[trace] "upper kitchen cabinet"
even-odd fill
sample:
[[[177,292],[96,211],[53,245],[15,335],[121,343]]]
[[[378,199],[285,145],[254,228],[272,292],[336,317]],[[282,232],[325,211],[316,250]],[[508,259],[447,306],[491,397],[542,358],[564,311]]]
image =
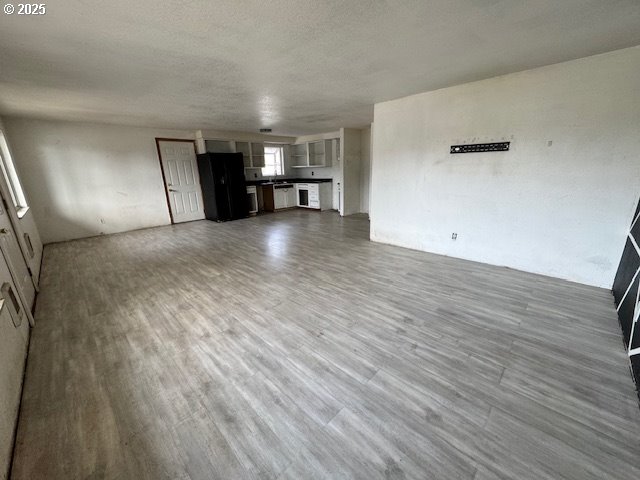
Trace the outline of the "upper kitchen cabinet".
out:
[[[236,141],[235,144],[235,151],[243,154],[244,168],[251,168],[252,166],[250,143],[246,142]]]
[[[308,166],[308,160],[307,143],[296,144],[290,145],[288,150],[289,154],[290,163],[291,167],[296,168],[304,167]]]
[[[246,141],[220,140],[206,140],[206,151],[212,153],[243,153],[244,168],[261,168],[265,166],[264,151],[264,147],[262,143],[254,143]]]
[[[252,168],[262,168],[265,166],[264,143],[251,143],[251,154]]]
[[[265,167],[265,145],[280,145],[293,143],[296,139],[292,137],[256,134],[250,134],[246,132],[232,132],[213,130],[197,130],[195,134],[196,149],[197,153],[243,153],[244,169],[261,169]]]
[[[332,140],[319,140],[321,141],[309,142],[308,146],[309,167],[326,166],[330,166],[332,162]]]
[[[289,155],[292,168],[322,167],[331,165],[333,161],[333,145],[338,139],[328,139],[326,140],[320,140],[291,145],[289,149]]]
[[[232,141],[220,140],[206,140],[205,144],[206,146],[206,151],[210,153],[234,153],[234,145]]]

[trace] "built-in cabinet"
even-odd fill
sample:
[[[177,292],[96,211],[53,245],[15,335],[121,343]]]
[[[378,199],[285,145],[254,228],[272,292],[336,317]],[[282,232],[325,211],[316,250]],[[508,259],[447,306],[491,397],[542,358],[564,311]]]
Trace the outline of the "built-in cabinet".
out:
[[[245,169],[258,168],[263,168],[265,164],[264,147],[263,143],[243,141],[225,140],[205,140],[206,152],[217,153],[232,153],[237,152],[243,154],[243,158]]]
[[[230,141],[222,140],[206,140],[205,144],[206,146],[206,151],[210,153],[232,153],[236,152],[234,142]]]
[[[310,141],[289,145],[287,149],[288,164],[293,168],[307,168],[331,166],[334,161],[339,161],[340,139],[339,138]],[[256,169],[265,167],[264,143],[258,142],[227,140],[205,140],[206,152],[217,153],[231,153],[238,152],[243,154],[245,169]]]
[[[330,166],[333,162],[335,146],[338,139],[327,139],[294,144],[289,146],[289,154],[290,164],[292,168],[305,168]]]
[[[327,210],[332,208],[332,185],[328,182],[322,183],[295,183],[295,190],[296,206],[304,208]]]
[[[256,186],[252,185],[246,187],[247,195],[247,199],[249,207],[249,213],[253,215],[258,212],[259,206],[257,190]]]
[[[245,168],[252,168],[252,162],[251,153],[250,142],[240,142],[235,142],[235,151],[243,154],[243,159]]]
[[[332,142],[331,140],[320,140],[322,141],[308,142],[307,147],[308,152],[309,166],[329,166],[332,162],[332,150],[331,146]]]
[[[294,144],[289,146],[288,149],[289,154],[288,154],[290,166],[294,168],[299,168],[303,167],[308,166],[308,162],[307,145],[305,142],[300,144]]]
[[[296,199],[296,191],[293,184],[270,184],[262,186],[263,203],[265,211],[273,211],[296,207],[297,206]]]
[[[264,144],[260,143],[251,143],[250,146],[251,168],[264,168],[265,164]]]
[[[280,186],[275,185],[274,190],[274,202],[275,210],[296,207],[296,197],[294,185]]]

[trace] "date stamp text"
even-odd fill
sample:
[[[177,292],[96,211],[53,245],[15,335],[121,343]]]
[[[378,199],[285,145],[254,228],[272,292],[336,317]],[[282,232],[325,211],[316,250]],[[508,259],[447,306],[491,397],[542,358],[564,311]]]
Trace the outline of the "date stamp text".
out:
[[[28,3],[20,3],[16,4],[8,3],[4,5],[3,10],[6,15],[46,15],[46,4]]]

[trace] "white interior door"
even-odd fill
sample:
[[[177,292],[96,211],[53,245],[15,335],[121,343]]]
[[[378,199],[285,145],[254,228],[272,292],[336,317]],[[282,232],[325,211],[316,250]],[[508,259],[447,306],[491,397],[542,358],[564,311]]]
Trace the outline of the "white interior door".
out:
[[[158,140],[158,147],[160,154],[160,159],[164,174],[164,179],[172,217],[174,223],[197,220],[205,218],[194,143],[190,141]]]
[[[17,239],[14,233],[13,227],[5,209],[0,206],[0,251],[8,266],[15,284],[19,290],[19,295],[24,303],[26,304],[26,308],[30,310],[33,306],[35,298],[35,288]]]

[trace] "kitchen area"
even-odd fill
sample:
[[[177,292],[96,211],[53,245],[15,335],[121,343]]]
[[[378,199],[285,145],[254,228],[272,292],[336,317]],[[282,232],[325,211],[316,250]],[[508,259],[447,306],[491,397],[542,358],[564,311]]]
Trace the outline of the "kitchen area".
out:
[[[288,178],[286,179],[247,181],[247,192],[251,215],[260,212],[272,212],[292,208],[305,208],[319,211],[332,209],[332,185],[333,181],[331,178],[313,179]]]
[[[235,154],[238,163],[242,153],[242,159],[249,215],[267,214],[297,208],[313,211],[336,210],[341,216],[368,210],[368,204],[363,208],[361,198],[364,183],[368,199],[368,185],[370,129],[365,137],[362,130],[344,128],[334,132],[303,137],[284,137],[272,135],[208,131],[196,131],[196,147],[199,154]]]

